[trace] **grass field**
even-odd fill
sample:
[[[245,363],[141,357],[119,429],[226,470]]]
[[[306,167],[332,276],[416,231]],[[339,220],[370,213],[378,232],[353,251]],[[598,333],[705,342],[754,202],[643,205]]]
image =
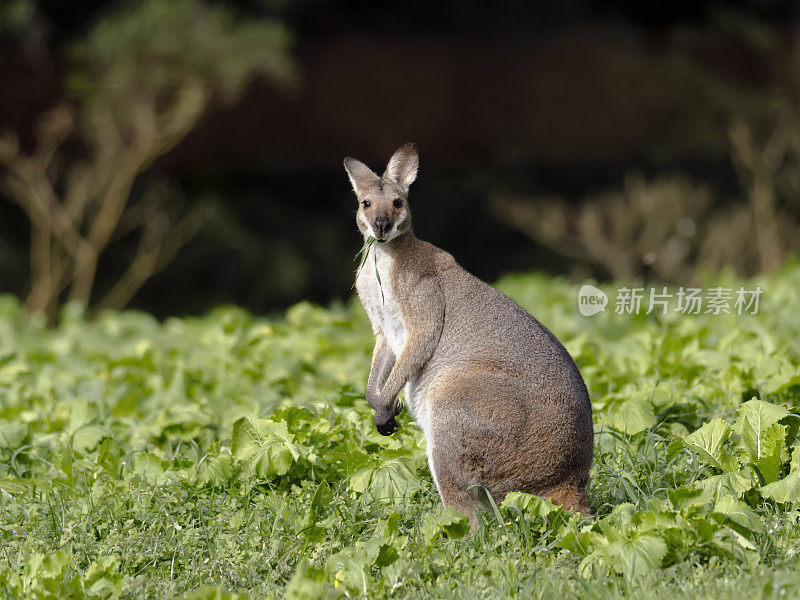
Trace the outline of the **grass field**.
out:
[[[575,285],[540,275],[509,276],[497,285],[551,328],[573,355],[587,383],[594,406],[596,441],[590,499],[598,520],[582,520],[534,497],[514,493],[482,519],[481,532],[467,540],[464,516],[442,507],[425,464],[424,439],[404,412],[399,433],[387,438],[377,435],[363,393],[373,339],[365,318],[356,303],[326,309],[300,303],[276,319],[258,319],[234,307],[222,307],[201,318],[157,320],[137,312],[109,313],[90,323],[68,306],[54,331],[23,317],[16,299],[0,296],[0,598],[228,598],[499,598],[800,598],[800,417],[800,265],[794,260],[779,273],[746,283],[719,276],[705,286],[763,288],[758,315],[617,315],[612,309],[589,318],[577,313]]]

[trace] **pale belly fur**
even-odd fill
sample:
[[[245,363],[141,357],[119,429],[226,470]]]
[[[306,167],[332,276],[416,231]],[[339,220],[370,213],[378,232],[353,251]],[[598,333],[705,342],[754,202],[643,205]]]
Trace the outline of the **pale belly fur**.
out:
[[[375,332],[382,331],[396,357],[401,353],[406,341],[406,329],[400,307],[390,285],[389,273],[391,266],[391,259],[387,252],[373,246],[358,276],[359,289],[369,318]],[[405,384],[405,403],[411,415],[424,434],[427,448],[426,452],[430,470],[438,489],[438,484],[433,466],[432,457],[434,443],[431,434],[431,421],[429,408],[426,400],[415,388],[416,381],[412,379]],[[380,278],[380,285],[375,273],[376,267]]]

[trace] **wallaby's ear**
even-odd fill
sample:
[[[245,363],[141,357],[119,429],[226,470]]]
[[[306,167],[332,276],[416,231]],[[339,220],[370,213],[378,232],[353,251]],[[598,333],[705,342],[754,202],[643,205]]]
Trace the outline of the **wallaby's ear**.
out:
[[[407,193],[410,185],[416,179],[419,162],[416,144],[412,143],[407,143],[399,148],[392,156],[388,162],[384,176],[396,182]]]
[[[363,163],[351,157],[344,158],[344,167],[347,173],[355,193],[357,194],[373,181],[378,179],[377,175]]]

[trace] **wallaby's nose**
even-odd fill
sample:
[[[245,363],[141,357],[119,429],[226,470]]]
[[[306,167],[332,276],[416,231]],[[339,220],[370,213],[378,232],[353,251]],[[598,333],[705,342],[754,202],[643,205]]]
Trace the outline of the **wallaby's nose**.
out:
[[[381,237],[387,233],[391,228],[391,223],[389,219],[385,217],[379,217],[374,222],[374,228],[377,235]]]

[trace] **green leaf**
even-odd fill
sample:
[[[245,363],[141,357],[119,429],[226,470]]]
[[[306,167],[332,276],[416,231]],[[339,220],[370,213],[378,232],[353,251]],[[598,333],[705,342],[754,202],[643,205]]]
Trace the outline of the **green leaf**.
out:
[[[725,470],[727,464],[723,451],[723,443],[730,437],[732,430],[730,426],[723,420],[718,418],[714,418],[697,430],[684,438],[684,442],[688,448],[694,452],[703,463]]]
[[[399,554],[396,548],[395,548],[389,543],[379,543],[379,553],[375,560],[375,564],[380,567],[388,566],[394,563],[399,558]]]
[[[4,590],[10,597],[17,597],[22,598],[23,586],[22,581],[16,571],[9,566],[8,563],[0,562],[0,589]]]
[[[248,600],[248,596],[246,594],[238,593],[232,593],[218,587],[206,586],[202,586],[190,594],[183,596],[183,600]]]
[[[403,456],[387,460],[378,466],[361,469],[355,472],[350,478],[350,488],[357,493],[369,493],[374,500],[390,503],[406,499],[421,488],[419,480],[415,473],[413,459],[407,456]]]
[[[726,518],[743,529],[755,533],[761,533],[765,531],[765,527],[758,516],[748,505],[741,501],[737,500],[731,496],[724,496],[715,505],[714,510],[726,516]],[[739,533],[745,533],[740,530]]]
[[[704,501],[708,501],[715,502],[722,497],[729,495],[737,499],[742,497],[744,493],[751,489],[754,484],[753,479],[746,471],[739,470],[737,471],[731,471],[721,474],[701,479],[694,485],[697,485],[706,492]]]
[[[756,463],[773,452],[772,438],[768,438],[769,429],[790,413],[785,407],[754,399],[741,405],[738,411],[738,417],[733,429],[740,435],[739,447],[746,455],[750,463]],[[779,443],[783,444],[783,438]]]
[[[784,478],[761,487],[760,492],[765,498],[769,498],[781,504],[788,502],[800,502],[800,470],[794,470]]]
[[[326,597],[325,574],[323,570],[309,565],[308,560],[304,559],[299,562],[291,579],[286,587],[284,594],[285,600],[317,600]]]
[[[234,422],[232,429],[232,446],[231,450],[234,457],[248,465],[253,475],[260,478],[270,478],[283,475],[287,473],[294,459],[299,458],[299,451],[293,443],[293,436],[288,431],[286,421],[274,422],[267,419],[258,419],[254,425],[247,417],[242,417]]]
[[[558,544],[558,546],[580,556],[586,556],[590,553],[592,544],[592,537],[589,531],[578,532],[574,531],[568,531],[561,539]]]
[[[785,426],[780,424],[773,424],[765,430],[761,440],[760,450],[762,454],[754,463],[763,477],[765,483],[775,482],[779,478],[782,460],[781,459],[783,449],[784,451],[785,430]]]
[[[676,437],[668,444],[667,449],[666,461],[669,463],[681,452],[687,447],[683,439],[679,437]]]
[[[465,515],[452,506],[448,506],[437,516],[437,524],[446,535],[451,538],[463,538],[469,531],[469,521],[466,515]]]
[[[104,426],[98,425],[86,425],[78,429],[72,436],[72,446],[75,451],[86,454],[96,449],[99,443],[105,438],[113,437],[110,429]]]
[[[72,563],[72,558],[67,552],[59,551],[48,555],[37,553],[32,554],[25,563],[22,574],[23,586],[28,589],[36,587],[52,590],[68,587],[67,571]]]
[[[610,558],[613,569],[629,579],[638,577],[660,567],[667,552],[667,545],[661,537],[649,534],[644,534],[622,541],[612,542],[605,551]]]
[[[365,588],[372,579],[371,570],[372,566],[376,564],[381,554],[382,547],[387,544],[382,540],[373,538],[367,541],[358,541],[353,546],[345,548],[329,557],[326,563],[326,568],[331,572],[335,573],[335,582],[343,584],[350,589],[359,590],[363,593]],[[386,559],[393,562],[390,551]]]
[[[7,449],[14,450],[21,446],[27,435],[28,429],[26,425],[21,423],[17,423],[0,420],[0,449]]]
[[[548,500],[536,495],[520,492],[509,492],[505,497],[500,507],[506,509],[513,507],[517,508],[524,514],[530,517],[545,519],[552,513],[560,510],[560,508]]]
[[[326,529],[317,525],[322,508],[330,499],[331,495],[331,491],[326,481],[322,481],[317,487],[309,505],[308,514],[303,530],[306,538],[306,544],[319,541],[324,537]]]
[[[629,398],[614,402],[607,407],[600,415],[601,424],[608,426],[631,435],[647,429],[655,425],[657,421],[650,399],[649,394],[637,393]]]
[[[737,560],[754,567],[760,560],[760,556],[755,545],[746,537],[731,527],[723,527],[715,531],[713,540],[710,542],[721,556],[732,556]]]
[[[234,470],[232,456],[228,454],[221,454],[204,460],[198,467],[198,479],[203,483],[209,483],[213,485],[222,485],[230,481]]]
[[[84,575],[83,580],[83,584],[87,592],[90,597],[109,598],[120,598],[123,576],[119,573],[120,561],[118,555],[109,555],[100,557],[91,564]]]
[[[385,538],[394,540],[399,539],[400,535],[399,525],[400,517],[400,513],[397,511],[393,511],[389,516],[379,522],[375,529],[375,534]]]
[[[425,539],[429,544],[438,539],[439,535],[443,533],[452,538],[463,538],[469,531],[469,522],[467,517],[455,508],[451,506],[447,506],[434,511],[425,515],[422,528],[422,532]]]
[[[682,487],[674,490],[668,490],[667,494],[672,507],[677,510],[701,504],[704,502],[703,497],[703,493],[701,489],[690,487]]]
[[[157,456],[149,452],[145,452],[138,455],[135,460],[133,473],[141,477],[149,483],[153,484],[158,483],[161,477],[165,472],[167,467],[166,463]]]

